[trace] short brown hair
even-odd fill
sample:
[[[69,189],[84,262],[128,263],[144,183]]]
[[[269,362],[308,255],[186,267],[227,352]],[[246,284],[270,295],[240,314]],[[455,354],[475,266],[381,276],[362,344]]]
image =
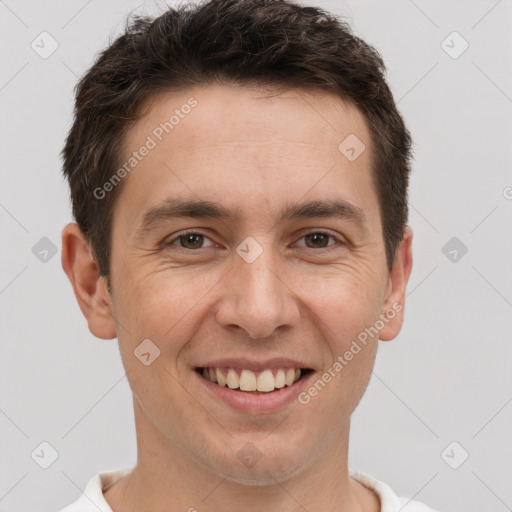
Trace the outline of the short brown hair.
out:
[[[122,183],[100,200],[93,192],[108,181],[120,164],[120,151],[126,130],[140,117],[143,104],[156,93],[207,85],[211,83],[245,85],[265,84],[297,88],[314,87],[334,92],[361,110],[368,124],[372,143],[371,171],[380,206],[382,230],[388,268],[392,266],[396,249],[403,236],[408,214],[407,193],[411,154],[411,139],[384,78],[385,66],[378,52],[352,33],[347,23],[319,8],[299,6],[287,0],[212,0],[199,4],[188,4],[168,9],[158,17],[134,16],[126,22],[125,32],[100,54],[93,65],[77,84],[74,120],[63,150],[63,172],[70,184],[73,215],[90,244],[102,275],[109,277],[111,245],[112,214]]]

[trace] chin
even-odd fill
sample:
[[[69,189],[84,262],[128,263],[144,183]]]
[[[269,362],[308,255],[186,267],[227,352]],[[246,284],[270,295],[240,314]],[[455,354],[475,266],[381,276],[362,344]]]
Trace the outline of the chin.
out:
[[[305,469],[306,464],[303,458],[304,454],[295,448],[301,444],[280,442],[281,449],[278,453],[275,446],[267,450],[262,446],[263,442],[258,445],[262,448],[257,450],[254,444],[248,441],[241,448],[232,452],[219,455],[218,462],[214,468],[209,464],[210,460],[202,462],[208,464],[208,469],[229,481],[243,485],[258,486],[266,486],[275,485],[279,482],[285,482]]]

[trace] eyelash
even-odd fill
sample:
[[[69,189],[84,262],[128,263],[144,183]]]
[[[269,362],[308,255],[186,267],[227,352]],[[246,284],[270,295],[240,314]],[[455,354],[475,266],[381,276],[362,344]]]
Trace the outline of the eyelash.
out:
[[[164,243],[166,247],[174,245],[173,243],[181,238],[191,234],[200,235],[206,238],[210,239],[210,237],[196,230],[191,230],[180,233],[172,239]],[[301,235],[300,239],[313,234],[319,234],[324,235],[334,240],[341,245],[346,245],[342,240],[328,232],[321,230],[314,230],[305,233]],[[326,250],[330,250],[336,243],[325,247],[321,247],[317,249],[301,246],[307,249],[317,250],[317,252],[321,249]],[[178,248],[185,251],[192,252],[199,250],[197,249],[188,249],[184,247],[178,246]],[[201,249],[207,249],[202,247]]]

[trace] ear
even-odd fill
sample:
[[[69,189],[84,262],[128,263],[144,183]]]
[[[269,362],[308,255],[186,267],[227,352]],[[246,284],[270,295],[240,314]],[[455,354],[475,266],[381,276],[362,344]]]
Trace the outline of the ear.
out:
[[[387,294],[383,306],[381,318],[383,318],[385,324],[384,328],[380,331],[379,339],[385,341],[389,341],[395,338],[400,331],[403,323],[405,304],[405,292],[412,268],[412,230],[408,225],[405,229],[403,238],[396,250],[395,257],[392,268],[389,274],[389,280],[387,290]]]
[[[103,339],[112,339],[116,337],[115,323],[111,313],[111,298],[107,288],[106,278],[100,275],[98,266],[90,248],[89,243],[76,223],[70,223],[62,230],[62,266],[71,283],[80,308],[87,321],[90,332],[97,337]]]

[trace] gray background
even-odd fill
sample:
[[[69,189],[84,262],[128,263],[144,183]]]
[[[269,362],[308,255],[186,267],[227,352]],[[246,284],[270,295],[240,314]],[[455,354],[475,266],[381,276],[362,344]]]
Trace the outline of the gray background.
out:
[[[375,372],[367,392],[353,418],[350,466],[388,482],[399,494],[418,499],[442,511],[512,510],[512,346],[511,341],[512,285],[512,166],[512,0],[447,1],[405,0],[385,1],[313,2],[349,19],[356,33],[380,51],[387,66],[389,83],[415,141],[415,159],[410,192],[410,223],[414,232],[414,266],[408,289],[406,323],[397,340],[381,344]],[[15,512],[33,508],[42,512],[58,509],[76,499],[88,480],[96,473],[135,464],[135,437],[130,390],[120,361],[117,342],[97,340],[89,332],[60,265],[60,229],[71,220],[67,187],[60,175],[60,153],[71,119],[74,84],[95,56],[122,27],[128,11],[155,13],[163,3],[117,0],[28,1],[0,0],[0,126],[1,162],[0,223],[2,240],[0,286],[1,341],[0,376],[0,510]],[[58,451],[58,459],[47,469],[42,469],[30,456],[44,440]],[[45,60],[30,47],[43,30],[49,32],[60,46]],[[441,249],[455,236],[469,251],[454,262]],[[38,243],[45,236],[56,246],[57,254],[47,253],[45,263]],[[465,52],[453,59],[462,46],[462,39],[445,38],[455,30],[470,44]],[[457,469],[450,467],[460,464],[466,451],[470,457]]]

